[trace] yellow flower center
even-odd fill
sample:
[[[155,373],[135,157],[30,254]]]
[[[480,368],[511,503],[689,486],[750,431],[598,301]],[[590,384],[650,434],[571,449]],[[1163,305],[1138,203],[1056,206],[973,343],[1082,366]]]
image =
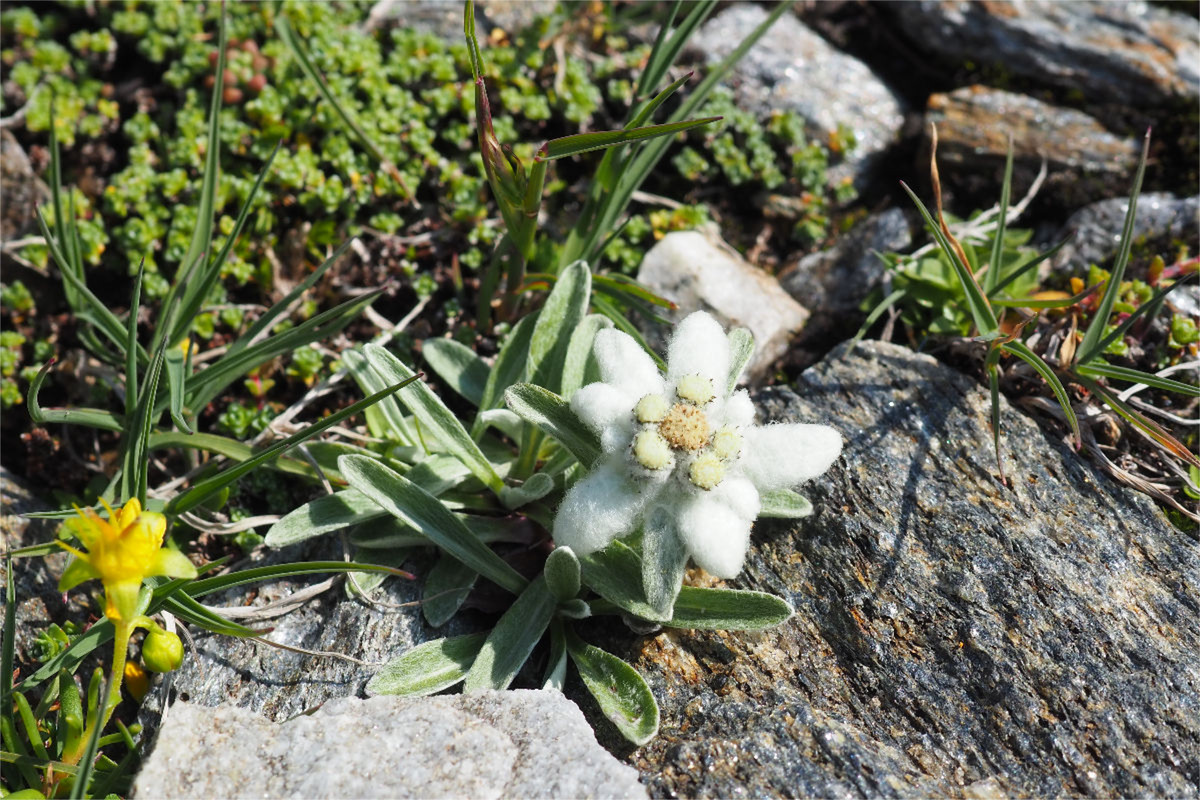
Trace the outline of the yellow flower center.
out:
[[[697,407],[691,404],[679,403],[674,405],[664,419],[659,423],[658,428],[660,434],[672,448],[693,451],[698,450],[706,444],[709,436],[709,423],[706,415]]]

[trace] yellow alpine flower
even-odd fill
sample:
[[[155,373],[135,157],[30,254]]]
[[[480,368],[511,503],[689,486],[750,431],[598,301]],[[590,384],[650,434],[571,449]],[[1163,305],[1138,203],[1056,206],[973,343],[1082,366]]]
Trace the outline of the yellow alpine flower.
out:
[[[58,590],[65,592],[90,579],[97,578],[102,581],[106,596],[106,616],[115,622],[132,622],[136,615],[139,590],[144,579],[153,576],[191,578],[197,575],[196,569],[182,553],[162,547],[167,521],[162,514],[142,510],[138,499],[132,499],[116,512],[102,499],[108,518],[104,519],[92,509],[76,509],[81,517],[67,522],[70,528],[88,550],[83,552],[60,541],[61,546],[76,556],[64,572],[59,582]]]

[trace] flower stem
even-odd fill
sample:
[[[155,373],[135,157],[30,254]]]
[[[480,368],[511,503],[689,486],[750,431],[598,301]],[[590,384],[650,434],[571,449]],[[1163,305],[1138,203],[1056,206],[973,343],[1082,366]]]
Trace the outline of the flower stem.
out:
[[[108,696],[104,703],[102,712],[97,714],[89,714],[90,720],[72,751],[63,753],[62,762],[73,765],[77,764],[92,737],[97,725],[102,731],[110,720],[113,712],[120,701],[120,694],[124,673],[129,641],[137,625],[135,621],[115,620],[114,625],[114,650],[110,675]]]

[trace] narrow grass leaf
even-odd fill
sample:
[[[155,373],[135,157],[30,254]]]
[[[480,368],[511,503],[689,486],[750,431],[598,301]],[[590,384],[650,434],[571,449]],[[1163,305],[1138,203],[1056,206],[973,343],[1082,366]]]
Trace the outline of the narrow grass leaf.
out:
[[[1078,373],[1094,377],[1101,377],[1143,384],[1165,391],[1177,393],[1192,397],[1200,397],[1200,387],[1159,376],[1139,370],[1112,365],[1101,361],[1093,361],[1075,368]]]
[[[983,334],[994,332],[999,326],[995,315],[969,266],[962,259],[940,226],[920,199],[905,183],[901,182],[901,186],[917,207],[929,230],[952,266],[963,290],[970,311],[976,327]]]
[[[454,686],[464,680],[486,638],[485,634],[480,633],[440,639],[421,644],[387,663],[367,684],[366,691],[370,695],[427,696]]]
[[[152,432],[148,446],[150,451],[171,448],[187,448],[201,450],[240,462],[253,457],[257,451],[250,445],[234,439],[206,433],[186,433],[175,431]],[[278,471],[317,480],[321,477],[307,461],[281,456],[268,466]]]
[[[984,279],[984,292],[989,298],[993,295],[999,282],[1001,262],[1003,252],[1012,179],[1013,167],[1013,140],[1011,133],[1008,138],[1006,162],[998,210],[997,227],[994,234],[993,245]]]
[[[169,513],[180,513],[195,507],[214,494],[260,465],[276,457],[292,447],[303,442],[404,387],[410,381],[402,381],[335,413],[276,443],[243,462],[199,483],[187,492],[174,498],[168,505]]]
[[[757,630],[778,625],[788,620],[794,612],[791,606],[783,599],[767,593],[743,590],[719,589],[683,586],[676,600],[673,618],[664,625],[676,628],[716,630]]]
[[[666,136],[670,136],[694,128],[720,121],[722,117],[716,116],[650,126],[570,135],[548,141],[542,145],[537,154],[537,158],[544,160],[552,160],[572,156],[591,151]]]
[[[504,397],[510,409],[528,423],[554,438],[571,452],[586,467],[591,466],[599,457],[601,450],[598,437],[578,419],[565,400],[547,389],[531,384],[518,384],[509,388]]]
[[[1190,465],[1200,469],[1200,458],[1190,449],[1152,420],[1130,407],[1098,382],[1084,376],[1077,376],[1084,385],[1119,415],[1165,450]]]
[[[1063,410],[1073,434],[1077,448],[1083,446],[1077,417],[1072,406],[1071,400],[1060,380],[1051,368],[1025,344],[1019,341],[1013,341],[1000,345],[1004,351],[1018,356],[1032,367],[1040,374],[1050,387]]]
[[[39,370],[31,382],[26,398],[28,412],[32,421],[38,425],[57,423],[81,425],[123,433],[126,424],[120,418],[108,411],[88,408],[50,409],[43,408],[39,401],[40,390],[51,367],[56,363],[56,359],[51,358]]]
[[[1158,313],[1167,294],[1185,284],[1186,277],[1172,283],[1168,286],[1162,286],[1157,288],[1151,298],[1137,306],[1121,323],[1116,326],[1098,342],[1087,360],[1079,359],[1078,363],[1087,364],[1094,360],[1104,353],[1113,342],[1123,339],[1126,334],[1137,321],[1144,316],[1151,320]]]
[[[586,643],[568,628],[564,631],[567,649],[588,691],[596,700],[604,714],[627,740],[638,746],[651,741],[657,733],[659,724],[659,710],[652,692],[640,674],[620,658]]]
[[[437,499],[406,478],[371,458],[351,455],[339,459],[340,469],[350,485],[372,499],[391,514],[419,531],[438,546],[506,590],[518,595],[527,584],[525,579],[475,536],[466,525]]]
[[[1120,285],[1129,260],[1134,237],[1137,203],[1144,177],[1151,134],[1147,131],[1144,137],[1142,150],[1128,204],[1121,235],[1121,245],[1113,265],[1107,285],[1078,350],[1081,354],[1078,362],[1085,364],[1097,356],[1101,351],[1098,346],[1108,325],[1113,306],[1120,291]]]
[[[553,616],[557,600],[547,587],[544,576],[539,575],[532,581],[500,619],[485,641],[464,681],[464,692],[470,692],[491,689],[502,690],[508,688],[546,630]]]

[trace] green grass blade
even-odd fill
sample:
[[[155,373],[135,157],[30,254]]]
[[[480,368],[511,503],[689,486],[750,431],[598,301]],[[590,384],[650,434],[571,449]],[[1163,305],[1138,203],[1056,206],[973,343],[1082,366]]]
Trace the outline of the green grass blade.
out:
[[[1062,299],[1046,299],[995,297],[991,297],[990,301],[993,305],[1005,307],[1030,308],[1044,309],[1049,308],[1066,308],[1082,301],[1092,294],[1101,285],[1099,283],[1085,289],[1076,295]]]
[[[537,154],[538,159],[547,161],[576,155],[595,150],[667,136],[719,121],[723,117],[717,116],[636,128],[604,131],[570,135],[548,141],[542,145]]]
[[[166,354],[166,368],[170,416],[177,427],[186,434],[194,433],[183,415],[186,378],[185,374],[186,358],[183,352],[177,347],[171,347]]]
[[[13,671],[15,648],[15,612],[16,604],[11,553],[4,558],[6,580],[5,589],[4,625],[0,640],[0,696],[3,700],[0,704],[0,724],[12,725],[13,720],[13,708],[8,699],[13,693]]]
[[[193,375],[188,381],[186,403],[192,408],[202,408],[218,396],[231,383],[259,365],[277,356],[288,353],[313,342],[331,337],[352,321],[383,292],[382,288],[345,302],[334,308],[316,315],[302,323],[281,333],[269,336],[246,348],[229,352],[215,363]]]
[[[1105,387],[1098,382],[1086,376],[1079,375],[1080,382],[1091,391],[1120,416],[1164,449],[1188,464],[1200,470],[1200,458],[1186,446],[1152,420],[1137,411],[1122,401]]]
[[[199,482],[190,490],[172,499],[167,507],[169,513],[179,514],[196,507],[206,499],[265,462],[276,457],[292,447],[303,442],[397,391],[416,379],[411,378],[395,384],[327,417],[276,443],[238,465],[231,467],[212,477]]]
[[[238,440],[207,433],[190,433],[174,431],[159,431],[151,434],[148,446],[150,450],[157,450],[178,447],[201,450],[223,456],[238,462],[244,461],[254,456],[256,451],[252,446]],[[320,476],[307,461],[281,456],[272,466],[275,470],[312,479],[319,480]]]
[[[124,432],[124,422],[119,417],[105,410],[85,408],[57,409],[45,409],[40,405],[39,394],[50,369],[56,362],[57,358],[50,358],[39,370],[31,382],[26,398],[27,409],[32,421],[39,425],[50,423],[74,424],[120,432]]]
[[[226,65],[227,31],[224,6],[221,6],[218,30],[217,58],[207,123],[207,140],[203,173],[196,212],[196,222],[188,248],[178,267],[175,279],[164,301],[164,330],[172,331],[180,308],[175,304],[181,293],[185,298],[196,280],[196,274],[201,268],[210,252],[214,222],[216,193],[219,183],[220,161],[220,120]],[[189,329],[192,321],[189,316],[180,320],[180,325]],[[171,343],[177,343],[176,336],[170,335]]]
[[[356,116],[334,93],[322,74],[318,71],[289,23],[285,14],[280,13],[275,16],[275,28],[278,36],[295,58],[305,76],[315,84],[321,96],[332,108],[354,137],[380,164],[380,168],[394,180],[403,192],[404,199],[416,204],[414,196],[397,168],[360,124]]]
[[[968,306],[975,324],[980,333],[985,335],[995,332],[999,326],[995,315],[969,266],[961,258],[937,222],[919,198],[905,183],[901,182],[901,186],[917,207],[931,233],[951,264],[964,291]]]
[[[537,314],[531,314],[524,317],[519,321],[502,344],[491,371],[479,407],[480,412],[503,406],[505,392],[512,385],[523,380],[526,375],[532,336],[537,320]],[[472,431],[477,433],[483,428],[478,419]]]
[[[1075,369],[1078,373],[1092,377],[1101,377],[1143,384],[1165,391],[1177,393],[1191,397],[1200,397],[1200,387],[1162,377],[1139,370],[1112,365],[1101,361],[1093,361],[1085,365],[1080,365]]]
[[[1013,341],[1000,345],[1003,350],[1019,357],[1031,366],[1049,385],[1065,415],[1074,437],[1077,449],[1083,446],[1077,417],[1072,406],[1071,400],[1061,382],[1049,365],[1021,341]]]
[[[1053,256],[1071,240],[1067,238],[1060,241],[1046,251],[1027,263],[1023,264],[1001,280],[988,293],[989,299],[1004,289],[1029,271],[1036,268],[1042,263]]]
[[[182,288],[181,308],[169,338],[169,345],[174,348],[187,338],[193,322],[220,276],[222,267],[241,233],[260,189],[282,144],[281,140],[276,144],[259,173],[239,212],[233,228],[215,257],[207,260],[203,272],[197,276],[191,277]]]
[[[1013,138],[1009,134],[1005,169],[998,212],[997,226],[994,237],[988,268],[985,274],[983,290],[988,297],[992,296],[999,281],[1000,265],[1003,252],[1012,179],[1013,165]]]
[[[1129,201],[1121,235],[1121,245],[1112,270],[1104,293],[1080,344],[1079,351],[1081,355],[1077,362],[1085,364],[1103,352],[1098,347],[1108,323],[1129,260],[1134,237],[1137,203],[1144,177],[1150,140],[1150,134],[1148,130],[1143,141],[1143,146]]]
[[[296,562],[246,569],[215,577],[195,579],[187,582],[182,586],[182,591],[190,597],[194,598],[247,584],[317,574],[340,574],[352,572],[377,572],[410,579],[414,577],[409,573],[393,567],[348,561],[315,561],[311,562]]]
[[[1186,278],[1175,281],[1169,286],[1158,287],[1150,299],[1140,305],[1126,318],[1095,345],[1094,352],[1086,359],[1077,359],[1078,363],[1085,364],[1089,363],[1105,352],[1112,343],[1123,338],[1135,323],[1143,316],[1152,319],[1161,307],[1166,295],[1178,287],[1183,285]]]

